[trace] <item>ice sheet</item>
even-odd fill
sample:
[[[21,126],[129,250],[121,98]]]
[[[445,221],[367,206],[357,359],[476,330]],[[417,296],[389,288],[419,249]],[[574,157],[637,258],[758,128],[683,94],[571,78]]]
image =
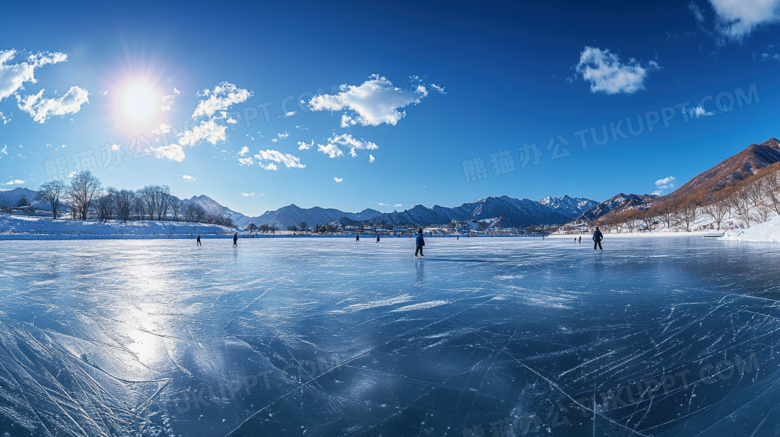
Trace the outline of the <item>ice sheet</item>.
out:
[[[241,239],[237,250],[226,240],[207,240],[201,249],[188,240],[0,242],[0,435],[224,436],[440,435],[667,436],[780,436],[780,368],[777,345],[780,338],[780,252],[771,245],[684,238],[604,240],[605,253],[594,254],[589,244],[547,239],[426,238],[426,258],[416,261],[411,238],[384,239],[380,243],[339,239]]]

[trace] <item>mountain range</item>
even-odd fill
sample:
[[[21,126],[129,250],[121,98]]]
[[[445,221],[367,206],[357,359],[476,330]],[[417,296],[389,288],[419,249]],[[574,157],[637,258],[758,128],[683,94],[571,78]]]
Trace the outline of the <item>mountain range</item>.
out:
[[[257,217],[250,217],[225,207],[206,195],[194,196],[183,201],[203,207],[206,213],[230,217],[237,226],[244,227],[251,223],[273,225],[283,229],[305,222],[310,226],[334,223],[345,225],[386,224],[397,226],[422,226],[446,224],[453,221],[476,220],[493,226],[514,227],[526,227],[532,225],[564,224],[573,221],[592,221],[607,214],[635,207],[643,207],[657,202],[698,193],[716,190],[752,175],[764,168],[780,161],[780,142],[774,137],[760,144],[754,144],[701,173],[673,192],[665,196],[626,194],[620,193],[602,202],[567,196],[557,197],[547,197],[538,201],[514,198],[507,196],[489,197],[455,207],[417,205],[407,210],[384,213],[370,208],[356,213],[321,207],[301,208],[292,204],[273,211],[268,211]],[[22,187],[0,192],[0,205],[15,205],[23,195],[31,202],[38,192]],[[35,206],[46,207],[42,204]]]

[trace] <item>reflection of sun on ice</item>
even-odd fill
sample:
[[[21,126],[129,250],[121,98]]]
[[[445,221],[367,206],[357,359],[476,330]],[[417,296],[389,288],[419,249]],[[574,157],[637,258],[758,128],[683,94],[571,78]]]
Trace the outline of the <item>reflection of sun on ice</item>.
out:
[[[134,83],[127,87],[124,97],[124,108],[126,115],[137,121],[143,120],[149,117],[155,111],[157,100],[156,92],[147,84],[142,82]]]

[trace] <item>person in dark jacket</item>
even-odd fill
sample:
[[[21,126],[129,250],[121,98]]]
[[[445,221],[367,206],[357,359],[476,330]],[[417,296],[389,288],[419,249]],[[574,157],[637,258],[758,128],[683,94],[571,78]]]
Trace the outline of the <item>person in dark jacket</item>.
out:
[[[380,236],[377,232],[377,237],[376,241],[377,243],[380,242]]]
[[[237,238],[237,233],[235,233],[233,237],[233,247],[237,247],[237,242],[238,236]]]
[[[202,246],[201,242],[201,238],[200,235],[198,235],[197,240],[197,246]]]
[[[577,242],[581,243],[581,236],[579,236],[579,241]]]
[[[602,252],[604,250],[603,249],[601,245],[601,241],[603,240],[603,235],[599,229],[597,226],[593,234],[594,248],[594,252],[598,251],[597,250],[597,246]]]
[[[360,241],[359,236],[359,234],[356,234],[356,242],[359,242]]]
[[[423,253],[423,248],[425,245],[422,228],[420,228],[417,235],[416,240],[416,245],[415,258],[417,258],[418,254],[423,257],[425,256]]]

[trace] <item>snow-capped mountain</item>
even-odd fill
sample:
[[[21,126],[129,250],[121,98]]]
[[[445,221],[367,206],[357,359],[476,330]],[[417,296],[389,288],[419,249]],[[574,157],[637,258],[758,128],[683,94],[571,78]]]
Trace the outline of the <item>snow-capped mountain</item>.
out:
[[[574,198],[564,195],[564,196],[557,198],[550,196],[540,200],[539,203],[546,205],[567,216],[570,218],[575,218],[580,216],[587,210],[598,204],[598,202],[586,198],[574,197]]]
[[[619,212],[628,208],[639,206],[649,200],[657,198],[655,195],[643,195],[618,193],[620,194],[595,205],[584,212],[584,213],[577,217],[577,220],[591,221],[596,219],[617,209]]]
[[[422,226],[446,224],[453,221],[495,219],[500,219],[501,226],[510,227],[522,227],[534,225],[566,223],[570,219],[569,215],[563,213],[547,205],[528,199],[517,199],[505,195],[498,197],[490,197],[469,203],[465,203],[457,207],[451,208],[436,205],[431,208],[421,205],[417,205],[405,211],[381,214],[367,222],[371,224],[386,223],[396,226]]]

